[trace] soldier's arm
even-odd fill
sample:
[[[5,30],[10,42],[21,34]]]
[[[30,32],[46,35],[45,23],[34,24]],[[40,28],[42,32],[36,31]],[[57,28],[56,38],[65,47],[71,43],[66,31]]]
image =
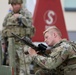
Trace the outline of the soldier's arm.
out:
[[[10,13],[9,13],[5,16],[2,26],[5,27],[7,23],[7,21],[10,15]]]
[[[4,26],[2,27],[5,27],[7,22],[7,15],[4,20],[2,25]]]
[[[32,15],[26,8],[24,13],[24,11],[22,11],[19,17],[21,18],[21,21],[22,23],[27,29],[31,35],[31,37],[34,36],[35,30],[35,28],[33,24]]]
[[[25,10],[21,10],[21,15],[20,13],[19,19],[20,17],[22,22],[25,26],[29,27],[32,26],[32,21],[33,23],[32,19],[32,15],[26,8]]]
[[[33,60],[39,65],[43,68],[50,69],[55,69],[56,68],[64,62],[67,58],[69,54],[69,50],[72,48],[65,46],[67,47],[63,47],[57,48],[59,49],[55,51],[50,54],[50,57],[44,57],[39,55],[33,56]]]

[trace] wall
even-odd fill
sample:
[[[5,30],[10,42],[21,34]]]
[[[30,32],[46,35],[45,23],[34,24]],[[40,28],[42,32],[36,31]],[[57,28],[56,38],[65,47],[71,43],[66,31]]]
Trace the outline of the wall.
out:
[[[67,11],[64,10],[64,1],[66,0],[61,0],[63,10],[65,19],[66,25],[68,31],[76,31],[76,12],[72,12],[71,10],[71,12]]]
[[[2,30],[2,23],[6,14],[8,13],[8,10],[10,5],[8,5],[8,0],[0,0],[0,30]]]

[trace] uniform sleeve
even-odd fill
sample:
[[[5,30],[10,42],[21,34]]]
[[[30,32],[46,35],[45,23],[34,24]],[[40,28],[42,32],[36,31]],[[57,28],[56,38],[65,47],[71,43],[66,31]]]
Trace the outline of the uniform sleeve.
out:
[[[7,23],[7,16],[6,16],[3,22],[2,26],[5,27]]]
[[[12,13],[8,13],[4,19],[2,26],[5,27],[7,23],[7,21],[9,17],[11,14]]]
[[[29,34],[31,38],[34,36],[36,30],[35,29],[34,25],[33,24],[32,15],[26,8],[25,11],[23,9],[21,12],[20,16],[19,16],[24,27],[26,27],[27,34]]]
[[[53,52],[50,54],[50,57],[45,57],[38,55],[33,57],[33,59],[37,64],[43,68],[50,69],[54,69],[59,66],[59,65],[65,61],[69,54],[68,49],[69,51],[69,47],[60,47],[58,48]]]
[[[25,9],[21,10],[21,14],[20,14],[19,18],[21,18],[22,22],[26,27],[30,27],[31,26],[33,21],[32,20],[32,15],[27,9],[23,10]]]

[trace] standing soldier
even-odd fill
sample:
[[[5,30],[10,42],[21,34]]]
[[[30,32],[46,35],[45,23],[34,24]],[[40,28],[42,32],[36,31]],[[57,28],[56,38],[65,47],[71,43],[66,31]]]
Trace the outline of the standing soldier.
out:
[[[18,57],[15,57],[20,59],[16,62],[17,66],[16,64],[17,71],[16,75],[22,75],[20,74],[25,75],[29,75],[29,69],[28,71],[29,67],[27,70],[27,65],[26,64],[30,63],[28,61],[32,59],[30,57],[27,61],[28,55],[25,55],[23,54],[27,51],[28,47],[29,46],[25,46],[23,43],[19,42],[16,38],[15,39],[11,33],[14,33],[22,37],[23,37],[27,36],[31,39],[34,34],[35,29],[33,25],[32,24],[32,16],[30,12],[25,8],[22,7],[22,5],[23,1],[21,0],[9,0],[9,5],[10,3],[13,9],[12,11],[8,13],[4,20],[3,25],[2,36],[2,40],[8,42],[7,45],[8,43],[8,48],[9,46],[9,38],[14,38],[15,43],[16,55]],[[25,60],[24,57],[24,55],[25,56]]]

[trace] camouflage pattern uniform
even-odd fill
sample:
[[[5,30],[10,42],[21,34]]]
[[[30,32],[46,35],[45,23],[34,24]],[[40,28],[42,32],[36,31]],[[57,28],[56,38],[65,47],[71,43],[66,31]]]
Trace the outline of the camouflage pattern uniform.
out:
[[[33,34],[34,36],[34,30],[35,32],[34,26],[32,24],[32,16],[30,12],[25,8],[21,8],[21,9],[18,13],[20,14],[18,18],[16,18],[12,15],[14,15],[14,12],[12,11],[8,13],[4,20],[3,25],[2,36],[3,40],[5,38],[11,38],[12,37],[13,39],[13,35],[11,34],[12,32],[22,37],[27,36],[30,38],[32,38]],[[27,58],[30,56],[22,54],[25,53],[27,50],[28,48],[29,47],[23,44],[15,38],[15,43],[16,51],[18,54],[18,56],[20,60],[19,59],[20,62],[18,62],[18,69],[18,71],[20,67],[21,70],[19,71],[24,73],[25,72],[25,66],[27,69],[26,65],[27,67],[26,63],[27,64],[31,62],[31,58]],[[9,0],[9,4],[16,3],[22,3],[22,0]],[[26,73],[27,71],[27,75],[29,74],[29,69],[28,71],[29,67],[29,65],[27,70]],[[26,74],[22,74],[24,75]],[[20,63],[20,65],[19,64]]]
[[[76,43],[75,46],[71,44],[72,43],[66,40],[67,39],[62,39],[62,41],[61,42],[54,45],[51,49],[52,53],[51,51],[51,54],[49,54],[50,56],[49,57],[45,57],[38,55],[33,56],[33,61],[37,63],[41,68],[41,69],[36,72],[35,75],[76,75]]]

